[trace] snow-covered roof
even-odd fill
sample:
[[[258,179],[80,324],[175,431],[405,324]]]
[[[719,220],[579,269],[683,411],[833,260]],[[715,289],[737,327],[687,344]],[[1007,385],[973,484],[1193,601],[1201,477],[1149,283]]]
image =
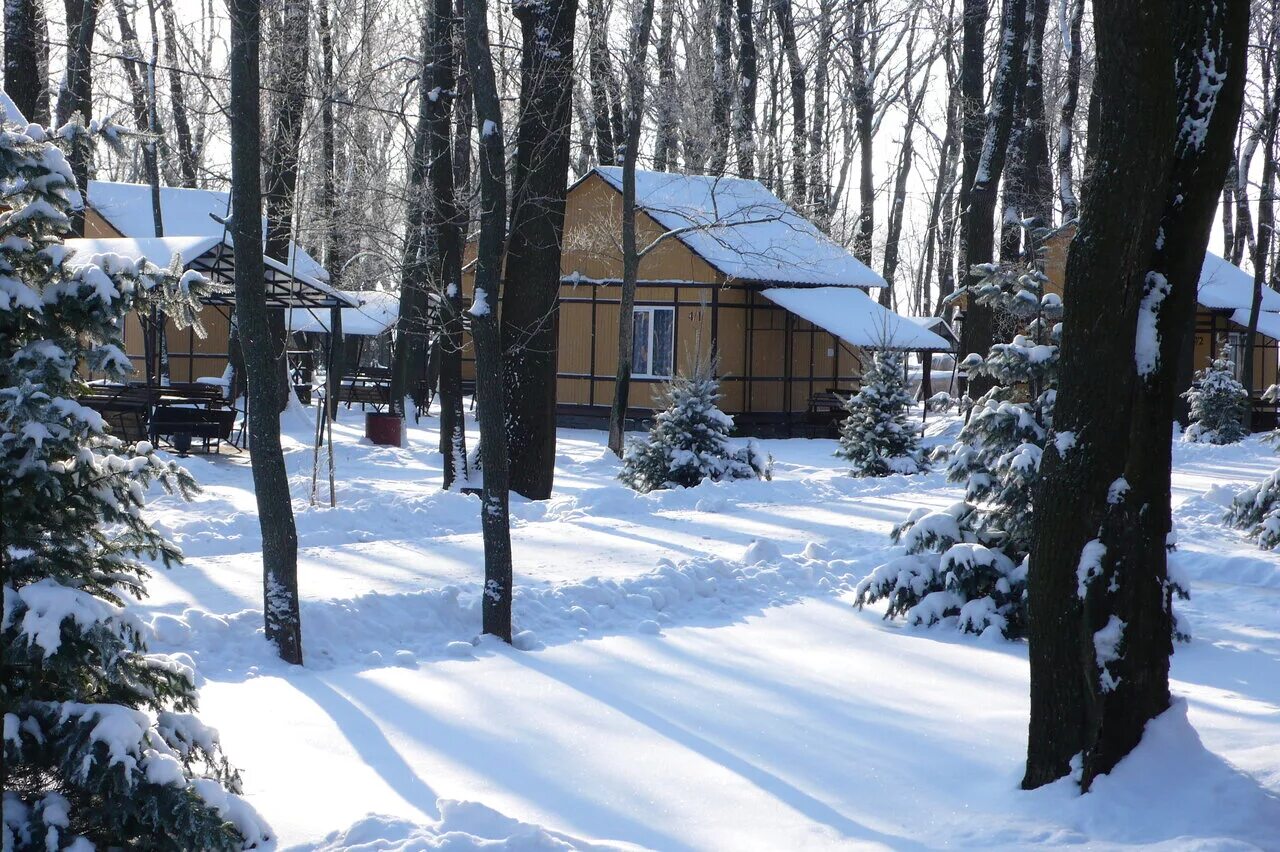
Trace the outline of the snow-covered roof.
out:
[[[1259,312],[1258,317],[1257,329],[1259,333],[1271,339],[1280,341],[1280,313],[1266,310]],[[1242,308],[1234,311],[1231,316],[1231,322],[1247,329],[1250,319],[1251,308]]]
[[[826,330],[852,346],[901,350],[953,351],[951,343],[927,328],[880,305],[861,289],[846,287],[821,287],[817,288],[772,288],[761,291],[764,296],[785,309]]]
[[[788,285],[885,287],[884,279],[822,233],[814,225],[755,180],[637,170],[636,177],[636,204],[663,227],[672,231],[687,228],[676,237],[719,272],[736,279]],[[600,166],[594,170],[615,189],[622,190],[622,168]]]
[[[169,266],[175,255],[179,256],[183,267],[195,269],[227,285],[234,281],[234,254],[229,240],[220,231],[217,235],[203,236],[178,235],[162,237],[130,238],[76,238],[64,240],[63,247],[72,254],[73,262],[89,263],[108,255],[116,255],[133,260],[145,259],[163,268]],[[285,264],[271,258],[264,258],[268,303],[274,307],[329,304],[355,305],[355,300],[322,281],[289,269]],[[230,294],[218,295],[204,300],[209,303],[232,304],[235,300]]]
[[[356,291],[344,290],[340,292],[359,302],[357,307],[342,308],[342,331],[344,335],[376,336],[386,331],[395,324],[399,316],[399,293],[386,291]],[[302,309],[294,309],[290,311],[289,327],[296,332],[329,333],[329,311]]]
[[[219,191],[178,187],[160,187],[162,228],[166,235],[199,236],[217,236],[220,240],[226,230],[223,224],[211,217],[226,218],[230,211],[229,193]],[[142,238],[153,237],[155,233],[150,185],[89,180],[88,204],[125,237]],[[328,282],[328,271],[304,250],[291,243],[288,264],[301,276],[320,282]],[[266,221],[264,216],[263,231],[265,237]]]
[[[954,340],[958,338],[954,331],[944,318],[931,315],[900,315],[902,318],[938,334],[949,340]]]
[[[1215,254],[1207,251],[1200,275],[1197,299],[1200,305],[1209,309],[1232,310],[1243,309],[1247,312],[1252,306],[1254,281],[1252,275]],[[1280,293],[1264,285],[1262,293],[1262,310],[1280,312]]]

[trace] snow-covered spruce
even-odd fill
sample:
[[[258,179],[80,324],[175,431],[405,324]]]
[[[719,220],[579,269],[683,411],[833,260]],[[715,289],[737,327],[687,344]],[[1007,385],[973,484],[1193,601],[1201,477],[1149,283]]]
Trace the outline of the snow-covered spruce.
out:
[[[1243,530],[1264,549],[1273,550],[1280,547],[1280,469],[1276,469],[1258,484],[1245,489],[1235,497],[1225,517],[1225,522],[1232,526]]]
[[[618,478],[641,493],[668,487],[692,487],[707,479],[714,481],[757,478],[770,479],[772,460],[754,441],[738,452],[730,452],[728,437],[734,420],[718,408],[719,384],[711,364],[696,365],[692,374],[675,376],[665,390],[667,408],[658,414],[647,438],[631,441]]]
[[[970,418],[946,457],[948,479],[966,484],[965,500],[942,511],[917,510],[892,532],[893,541],[905,545],[906,554],[876,568],[856,586],[857,606],[887,599],[886,617],[902,617],[912,624],[931,625],[951,618],[961,631],[977,633],[996,631],[1008,638],[1023,637],[1026,623],[1025,587],[1031,527],[1031,494],[1053,416],[1062,302],[1054,293],[1044,293],[1045,275],[1035,266],[1017,267],[988,264],[975,267],[982,279],[962,293],[1018,323],[1024,330],[1010,342],[993,346],[985,359],[971,353],[961,364],[971,376],[988,375],[997,384],[974,403]],[[1071,436],[1058,435],[1059,451],[1070,452]]]
[[[1249,402],[1248,392],[1235,377],[1234,357],[1230,346],[1224,346],[1219,355],[1205,368],[1196,372],[1192,385],[1183,395],[1188,402],[1190,423],[1183,436],[1185,441],[1215,444],[1235,444],[1246,436],[1244,420]]]
[[[880,477],[895,474],[911,474],[919,472],[924,466],[919,431],[909,418],[909,410],[912,399],[907,389],[903,369],[902,353],[888,350],[874,352],[873,365],[865,374],[860,391],[850,397],[846,404],[847,415],[841,425],[839,446],[835,455],[850,461],[853,475]]]
[[[116,848],[235,850],[269,840],[263,822],[238,795],[239,778],[220,753],[216,733],[188,714],[196,704],[192,670],[177,659],[145,652],[140,625],[123,607],[127,598],[143,595],[146,575],[140,556],[174,563],[181,554],[142,519],[143,496],[153,481],[186,496],[196,486],[185,470],[157,458],[146,444],[129,449],[105,433],[102,417],[76,400],[85,391],[77,367],[120,381],[132,369],[120,346],[125,313],[145,304],[160,304],[176,322],[190,319],[203,279],[112,256],[78,266],[61,245],[80,197],[67,161],[42,127],[15,123],[8,112],[0,137],[0,360],[0,558],[4,573],[2,702],[6,786],[3,804],[3,843],[5,850]]]

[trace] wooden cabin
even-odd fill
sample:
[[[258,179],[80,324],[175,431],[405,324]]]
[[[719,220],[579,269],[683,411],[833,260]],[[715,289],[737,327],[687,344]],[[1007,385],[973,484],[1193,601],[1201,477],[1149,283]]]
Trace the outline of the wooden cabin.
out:
[[[635,341],[629,416],[639,421],[651,417],[671,376],[715,355],[721,385],[721,409],[734,416],[740,431],[752,434],[806,434],[830,429],[838,396],[857,391],[872,348],[950,353],[952,344],[926,326],[881,307],[869,292],[887,286],[883,279],[754,180],[642,171],[637,173],[637,243],[642,254],[632,322]],[[621,282],[621,168],[603,167],[591,171],[568,188],[562,253],[558,345],[557,406],[562,424],[603,425],[612,403],[616,372]]]
[[[230,237],[221,221],[231,212],[228,192],[175,187],[160,187],[163,238],[156,238],[150,185],[89,180],[84,241],[70,240],[68,245],[90,255],[110,252],[147,256],[161,266],[167,266],[175,250],[182,254],[184,262],[216,279],[231,284],[232,254]],[[223,375],[227,367],[232,298],[211,299],[199,313],[207,335],[202,339],[190,328],[180,330],[170,321],[166,330],[170,377],[173,382],[191,382]],[[354,304],[350,298],[335,297],[324,268],[299,247],[293,246],[288,263],[265,259],[269,306],[274,309],[303,308],[325,312],[332,304]],[[124,339],[126,352],[142,375],[145,349],[140,318],[134,313],[125,318]]]
[[[1252,275],[1209,251],[1205,257],[1198,285],[1192,370],[1200,370],[1207,366],[1225,345],[1230,345],[1237,356],[1237,379],[1242,378],[1242,360],[1252,304],[1254,282]],[[1280,347],[1280,292],[1264,286],[1254,351],[1254,387],[1249,389],[1257,407],[1271,407],[1260,405],[1262,394],[1272,385],[1280,383],[1280,363],[1277,358]],[[1062,295],[1070,244],[1076,233],[1075,224],[1067,224],[1045,241],[1045,272],[1050,282],[1047,289]]]

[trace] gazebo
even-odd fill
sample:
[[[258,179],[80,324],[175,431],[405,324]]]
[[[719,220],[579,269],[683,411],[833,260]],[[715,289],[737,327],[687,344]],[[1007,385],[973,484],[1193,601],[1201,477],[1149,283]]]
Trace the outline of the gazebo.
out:
[[[143,339],[143,382],[120,385],[97,383],[86,403],[100,411],[126,440],[170,438],[181,451],[193,437],[216,446],[229,439],[236,415],[227,377],[203,377],[187,382],[164,382],[160,374],[157,316],[137,316]],[[234,305],[235,262],[233,250],[227,235],[138,238],[94,238],[65,240],[64,247],[75,261],[100,262],[111,255],[135,261],[146,260],[165,269],[177,258],[182,270],[196,270],[218,286],[200,300],[225,318],[228,330]],[[358,304],[351,297],[308,274],[269,257],[264,257],[264,286],[268,310],[335,311]]]

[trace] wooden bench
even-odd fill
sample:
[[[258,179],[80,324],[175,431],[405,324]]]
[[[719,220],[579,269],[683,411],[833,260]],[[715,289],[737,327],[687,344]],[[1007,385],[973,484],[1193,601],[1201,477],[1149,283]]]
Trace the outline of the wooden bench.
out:
[[[383,376],[380,371],[353,374],[345,377],[339,389],[338,397],[339,403],[345,403],[348,409],[357,404],[363,409],[371,405],[376,413],[390,405],[390,374]]]
[[[215,452],[220,452],[221,443],[230,441],[238,411],[228,404],[222,386],[199,383],[176,383],[154,389],[157,399],[148,427],[148,433],[153,441],[158,443],[161,437],[168,438],[171,445],[184,452],[187,439],[200,439],[205,453],[213,446]]]
[[[109,433],[129,443],[133,443],[148,438],[147,424],[153,394],[144,386],[100,384],[91,386],[90,392],[79,399],[80,403],[102,415]]]

